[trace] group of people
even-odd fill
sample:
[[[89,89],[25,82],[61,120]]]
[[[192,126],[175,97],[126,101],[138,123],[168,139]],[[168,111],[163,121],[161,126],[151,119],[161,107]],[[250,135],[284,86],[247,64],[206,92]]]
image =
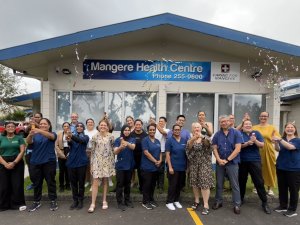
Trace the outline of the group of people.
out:
[[[203,199],[202,215],[210,214],[209,200],[211,188],[216,184],[215,200],[212,209],[216,210],[223,206],[223,194],[224,178],[228,177],[232,192],[233,210],[235,214],[240,214],[245,195],[247,179],[250,174],[257,193],[262,202],[262,208],[267,215],[271,213],[267,196],[273,194],[272,188],[276,186],[276,173],[278,182],[280,205],[274,210],[290,217],[297,215],[296,211],[297,207],[300,175],[300,142],[295,124],[289,122],[285,127],[282,137],[273,125],[268,124],[269,113],[261,112],[259,119],[260,123],[253,127],[249,115],[246,113],[241,124],[235,127],[234,122],[234,115],[218,117],[220,129],[214,134],[212,123],[206,121],[205,112],[199,111],[197,122],[193,123],[191,132],[184,128],[185,116],[179,115],[171,130],[166,128],[167,121],[166,117],[160,117],[158,123],[151,117],[146,132],[143,128],[143,121],[130,116],[126,117],[126,121],[121,130],[120,136],[116,140],[112,134],[113,127],[106,114],[102,118],[96,127],[93,118],[86,119],[85,123],[79,122],[77,113],[71,113],[71,122],[63,122],[61,132],[53,133],[51,122],[40,113],[34,114],[25,144],[24,139],[15,134],[16,128],[14,122],[7,122],[5,126],[5,132],[0,138],[0,210],[15,209],[23,209],[25,205],[24,190],[24,167],[23,156],[26,151],[25,159],[28,165],[30,177],[34,191],[34,200],[28,211],[36,211],[41,205],[43,179],[47,183],[50,202],[50,210],[57,210],[56,167],[58,157],[59,171],[59,187],[60,191],[71,188],[73,199],[70,209],[82,209],[86,184],[91,182],[91,203],[87,211],[92,214],[97,206],[96,202],[99,186],[103,186],[102,209],[108,209],[107,199],[108,183],[112,176],[116,176],[116,198],[119,209],[123,211],[128,207],[134,207],[130,194],[135,178],[136,169],[139,189],[143,196],[142,206],[149,210],[159,206],[154,198],[155,187],[163,191],[165,171],[168,179],[168,190],[166,202],[166,206],[170,211],[182,208],[180,201],[180,194],[186,183],[186,176],[194,194],[194,202],[191,207],[195,210],[200,209],[200,191]],[[212,164],[212,152],[216,159],[216,182],[214,182]],[[276,164],[275,149],[279,151]]]

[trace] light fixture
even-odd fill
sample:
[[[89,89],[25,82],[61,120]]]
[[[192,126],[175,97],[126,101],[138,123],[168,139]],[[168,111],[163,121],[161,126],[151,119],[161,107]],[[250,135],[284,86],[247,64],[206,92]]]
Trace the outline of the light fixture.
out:
[[[263,75],[262,70],[264,69],[255,68],[254,73],[250,76],[254,79],[261,77]]]
[[[72,74],[71,73],[71,71],[69,69],[65,68],[64,68],[61,70],[63,74],[68,75]]]

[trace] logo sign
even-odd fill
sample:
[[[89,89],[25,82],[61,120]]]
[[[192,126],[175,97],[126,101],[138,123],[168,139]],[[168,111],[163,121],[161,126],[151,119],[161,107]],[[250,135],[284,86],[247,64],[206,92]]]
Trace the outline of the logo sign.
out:
[[[240,82],[240,64],[238,63],[212,62],[211,67],[211,81],[214,82]]]
[[[184,61],[180,62],[166,61],[138,60],[140,61],[132,60],[94,60],[88,59],[83,62],[83,79],[97,79],[120,80],[141,80],[164,81],[177,81],[200,82],[210,81],[211,66],[211,62],[192,62]]]

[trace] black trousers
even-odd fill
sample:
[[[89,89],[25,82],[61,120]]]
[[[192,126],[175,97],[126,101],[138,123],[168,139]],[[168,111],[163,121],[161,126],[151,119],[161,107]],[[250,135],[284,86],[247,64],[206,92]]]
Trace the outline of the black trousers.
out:
[[[157,187],[158,188],[162,189],[164,188],[164,184],[165,170],[165,153],[162,153],[162,162],[159,168],[158,172]]]
[[[68,168],[68,172],[69,174],[72,192],[73,200],[76,201],[83,201],[84,197],[85,187],[85,182],[86,172],[87,166],[81,166],[83,167],[72,168]]]
[[[277,169],[278,188],[279,190],[279,198],[280,206],[284,208],[288,208],[288,210],[295,211],[296,211],[298,202],[299,195],[300,177],[300,172],[296,171],[288,171]],[[290,193],[290,197],[289,206],[288,203],[288,196]]]
[[[142,169],[141,173],[143,181],[143,185],[142,189],[143,195],[143,204],[150,203],[148,202],[154,201],[154,192],[156,184],[158,173],[158,171],[152,172],[150,172],[144,171]]]
[[[66,166],[66,161],[68,160],[64,159],[60,159],[59,157],[58,161],[59,169],[59,187],[62,188],[66,187],[70,187],[70,184],[68,172],[68,168]]]
[[[186,172],[184,171],[174,171],[174,174],[170,174],[168,170],[167,175],[169,184],[168,189],[167,200],[166,204],[171,203],[179,201],[180,196],[180,192],[183,187],[186,176]]]
[[[257,191],[257,193],[263,204],[268,202],[267,201],[267,196],[266,191],[264,185],[264,181],[262,175],[261,162],[258,162],[251,161],[247,162],[241,162],[239,165],[239,183],[240,189],[241,201],[243,201],[245,195],[247,179],[248,179],[248,174],[250,174],[252,180]]]
[[[34,187],[34,201],[40,202],[39,201],[41,200],[42,196],[42,192],[43,180],[45,179],[47,184],[48,190],[48,198],[52,201],[57,199],[56,184],[55,176],[56,174],[56,161],[53,161],[37,165],[31,164],[30,169],[30,177],[33,183]]]
[[[129,202],[130,200],[130,194],[131,188],[130,186],[131,184],[132,170],[117,170],[116,173],[116,182],[117,180],[116,189],[116,195],[117,203],[119,204],[123,203],[123,191],[124,193],[124,203]]]
[[[20,162],[15,165],[14,169],[9,170],[7,169],[2,165],[0,165],[0,210],[13,209],[17,209],[21,206],[25,205],[24,188],[24,162],[22,159]]]

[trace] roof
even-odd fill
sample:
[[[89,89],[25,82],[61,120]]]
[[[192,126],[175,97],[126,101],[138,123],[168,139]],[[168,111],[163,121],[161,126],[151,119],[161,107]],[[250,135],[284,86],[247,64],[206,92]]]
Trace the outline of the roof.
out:
[[[40,100],[41,96],[41,92],[33,92],[35,93],[26,94],[10,98],[6,100],[8,103],[14,105],[19,106],[32,107],[33,103],[33,100]]]
[[[144,18],[121,23],[100,27],[62,36],[40,41],[0,50],[0,62],[11,59],[50,50],[90,41],[140,30],[147,29],[163,25],[169,25],[185,29],[236,42],[266,49],[273,51],[298,57],[300,54],[300,47],[298,46],[266,38],[234,30],[211,24],[180,16],[168,13],[162,14]]]

